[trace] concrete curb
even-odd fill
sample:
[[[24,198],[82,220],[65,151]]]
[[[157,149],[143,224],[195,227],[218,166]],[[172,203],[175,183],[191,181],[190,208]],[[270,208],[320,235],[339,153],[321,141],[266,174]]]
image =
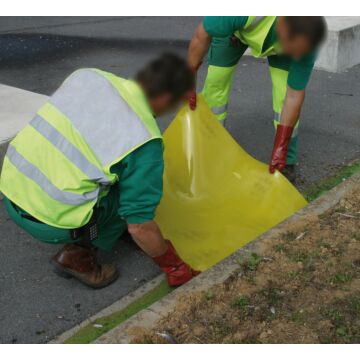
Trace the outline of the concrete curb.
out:
[[[90,324],[95,323],[97,319],[111,315],[124,309],[132,303],[148,293],[159,285],[165,278],[163,274],[156,277],[150,281],[122,298],[94,315],[88,318],[79,324],[61,334],[54,339],[49,342],[51,344],[61,344],[81,330]]]
[[[148,308],[141,311],[120,325],[97,339],[94,343],[131,343],[135,334],[145,330],[151,329],[156,323],[161,318],[169,314],[175,307],[180,298],[188,295],[193,292],[208,290],[215,285],[226,281],[239,267],[239,259],[244,256],[249,252],[255,252],[262,256],[263,251],[262,244],[266,241],[277,238],[282,234],[287,232],[288,228],[298,222],[318,216],[332,207],[360,182],[360,173],[357,173],[347,180],[316,200],[282,223],[265,233],[248,245],[236,252],[196,278],[171,293],[152,305]]]
[[[0,118],[0,170],[1,168],[8,144],[13,138],[31,119],[39,108],[47,101],[48,97],[44,95],[2,84],[0,84],[0,101],[1,105]]]
[[[360,18],[355,16],[344,17],[338,16],[327,17],[328,29],[328,38],[321,50],[316,65],[318,69],[337,73],[342,72],[360,63],[360,48],[359,44],[360,38]]]

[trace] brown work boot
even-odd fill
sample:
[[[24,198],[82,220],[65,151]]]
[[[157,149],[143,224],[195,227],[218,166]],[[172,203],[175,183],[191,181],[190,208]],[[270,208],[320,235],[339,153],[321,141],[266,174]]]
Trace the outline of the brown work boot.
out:
[[[93,248],[88,248],[73,244],[69,244],[64,246],[52,259],[52,261],[55,266],[57,272],[61,275],[74,277],[83,283],[94,288],[101,288],[110,284],[118,278],[119,274],[115,266],[110,264],[101,265],[97,263],[96,256],[96,250]]]

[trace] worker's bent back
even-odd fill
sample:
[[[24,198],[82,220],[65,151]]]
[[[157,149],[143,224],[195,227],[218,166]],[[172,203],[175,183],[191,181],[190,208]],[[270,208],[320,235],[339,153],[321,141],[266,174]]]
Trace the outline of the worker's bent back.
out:
[[[116,181],[116,175],[110,172],[110,167],[140,146],[153,139],[162,138],[156,122],[139,87],[136,83],[96,69],[82,69],[73,73],[50,98],[30,122],[15,138],[10,144],[4,162],[0,182],[0,189],[10,200],[40,221],[56,227],[73,229],[80,227],[87,223],[92,216],[93,208],[100,196],[105,195],[110,185]]]

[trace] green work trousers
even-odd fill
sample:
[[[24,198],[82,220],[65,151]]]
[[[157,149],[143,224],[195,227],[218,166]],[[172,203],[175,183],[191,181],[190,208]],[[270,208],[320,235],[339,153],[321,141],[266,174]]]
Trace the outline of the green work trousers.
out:
[[[119,199],[117,186],[112,186],[110,192],[103,198],[101,200],[99,204],[97,220],[98,220],[98,238],[93,241],[93,245],[104,250],[111,250],[127,227],[126,223],[118,214]],[[74,243],[83,239],[72,240],[70,234],[70,230],[58,228],[27,218],[27,214],[13,204],[5,197],[4,202],[7,212],[13,221],[26,232],[36,239],[44,242],[56,244],[65,244]]]

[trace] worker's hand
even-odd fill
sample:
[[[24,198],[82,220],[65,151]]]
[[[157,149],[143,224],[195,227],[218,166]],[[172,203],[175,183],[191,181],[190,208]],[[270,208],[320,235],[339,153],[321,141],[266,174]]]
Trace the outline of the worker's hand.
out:
[[[167,249],[165,253],[159,256],[153,257],[153,260],[158,264],[160,268],[166,275],[167,280],[170,286],[178,286],[183,284],[189,281],[195,276],[199,274],[199,272],[195,271],[180,258],[177,253],[170,241],[166,240]]]
[[[202,63],[201,61],[197,66],[190,66],[190,68],[194,75],[195,81],[195,85],[194,89],[190,91],[187,98],[189,105],[190,109],[194,111],[196,108],[197,103],[196,84],[197,72]]]
[[[281,125],[280,123],[277,128],[271,160],[269,167],[269,173],[273,173],[277,170],[282,171],[286,165],[286,158],[288,150],[289,142],[290,142],[293,130],[293,127]]]

